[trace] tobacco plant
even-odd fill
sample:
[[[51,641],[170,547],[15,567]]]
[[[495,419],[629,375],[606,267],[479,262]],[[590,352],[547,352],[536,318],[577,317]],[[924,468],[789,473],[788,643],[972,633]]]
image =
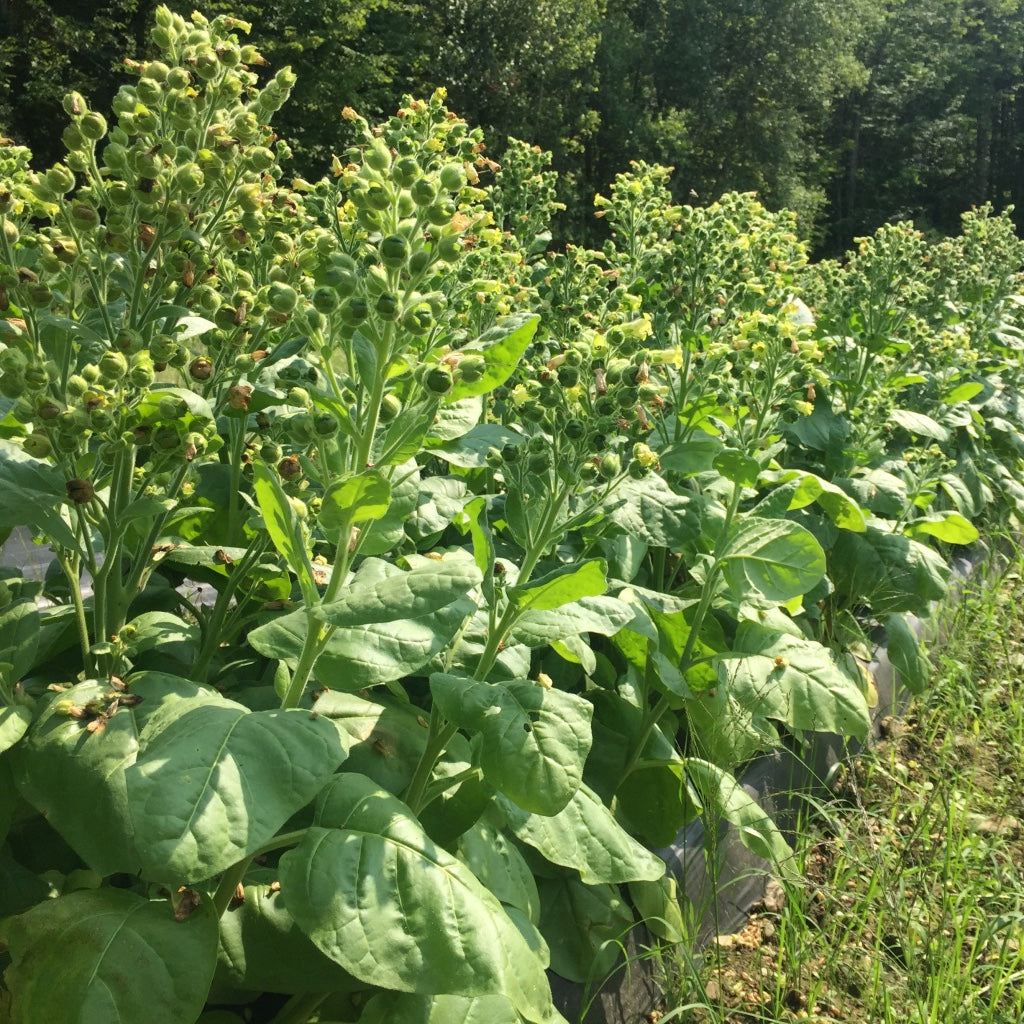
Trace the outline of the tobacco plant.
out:
[[[873,687],[848,644],[856,623],[885,622],[908,679],[922,684],[927,666],[902,616],[941,595],[947,570],[929,543],[967,540],[982,506],[980,486],[951,484],[969,458],[1016,470],[988,441],[1024,417],[984,418],[1015,368],[1014,246],[1002,222],[979,215],[941,257],[967,283],[940,296],[923,241],[902,228],[883,233],[846,267],[811,268],[790,218],[736,194],[700,210],[669,202],[666,170],[638,163],[597,203],[613,233],[603,250],[543,251],[555,203],[545,154],[514,142],[503,168],[437,92],[373,127],[347,107],[356,142],[318,183],[286,178],[288,149],[269,123],[295,81],[288,68],[270,74],[235,19],[185,20],[160,7],[152,35],[155,59],[131,65],[110,120],[70,93],[63,162],[39,172],[16,146],[0,151],[0,527],[29,536],[52,560],[43,578],[6,566],[0,583],[0,935],[5,943],[2,1010],[11,1020],[146,1021],[307,1020],[558,1021],[547,972],[581,983],[612,969],[618,940],[641,918],[662,941],[685,941],[678,891],[651,850],[700,814],[727,816],[752,848],[786,870],[787,843],[734,777],[757,751],[819,729],[864,737]],[[929,411],[898,409],[909,396],[927,398]]]

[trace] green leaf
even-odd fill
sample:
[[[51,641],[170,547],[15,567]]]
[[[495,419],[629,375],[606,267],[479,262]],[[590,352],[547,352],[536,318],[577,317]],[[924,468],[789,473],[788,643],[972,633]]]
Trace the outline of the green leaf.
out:
[[[658,474],[650,474],[641,480],[626,479],[617,486],[609,500],[606,516],[621,530],[628,535],[640,539],[653,546],[679,550],[700,536],[700,517],[697,504],[691,497],[675,493]]]
[[[479,820],[458,838],[457,854],[490,893],[506,905],[516,907],[533,923],[539,922],[541,908],[535,879],[522,854],[510,839],[488,822]]]
[[[787,520],[763,519],[749,516],[740,520],[731,532],[721,557],[724,574],[734,597],[740,602],[749,602],[754,595],[759,595],[771,602],[781,604],[804,595],[820,582],[826,571],[825,555],[819,543],[810,532],[800,525]]]
[[[36,600],[19,600],[6,607],[0,615],[0,659],[10,665],[9,675],[12,680],[19,680],[30,671],[37,652],[41,622]]]
[[[12,995],[12,1019],[21,1022],[59,1022],[66,1024],[179,1024],[197,1019],[202,1010],[215,967],[217,948],[217,921],[208,902],[178,922],[168,901],[152,901],[122,889],[79,890],[43,903],[8,922],[7,936],[12,962],[4,977]]]
[[[4,752],[19,742],[27,731],[34,715],[29,707],[19,704],[0,708],[0,753]]]
[[[58,709],[64,701],[81,709],[95,701],[101,708],[109,705],[108,689],[95,682],[84,682],[53,696],[38,714],[27,735],[10,752],[16,781],[23,797],[39,811],[91,869],[104,876],[118,872],[137,874],[141,860],[133,840],[133,827],[128,807],[125,768],[136,759],[139,726],[131,709],[120,708],[98,732],[87,731],[85,719],[69,717]]]
[[[904,529],[905,534],[912,537],[923,536],[933,536],[946,543],[961,545],[971,544],[978,539],[979,533],[976,527],[957,511],[945,511],[913,520]]]
[[[581,783],[583,766],[591,745],[591,703],[573,694],[545,687],[526,679],[490,684],[463,677],[435,674],[430,679],[431,692],[443,715],[463,728],[482,735],[480,763],[487,781],[524,809],[540,814],[555,814],[566,805]]]
[[[551,816],[529,813],[500,795],[497,800],[503,815],[517,838],[536,849],[552,863],[578,870],[583,881],[589,883],[612,883],[661,878],[665,870],[664,862],[629,836],[616,821],[609,810],[586,784],[581,784],[563,811]]]
[[[914,436],[928,438],[941,442],[949,440],[949,431],[929,416],[912,410],[894,409],[890,414],[889,418],[892,423]]]
[[[890,662],[899,674],[900,681],[913,693],[918,694],[924,691],[932,678],[932,665],[917,636],[904,615],[892,614],[885,619],[886,638],[886,652]]]
[[[541,878],[538,883],[542,901],[541,930],[550,948],[552,970],[558,975],[574,982],[597,984],[613,969],[621,953],[620,943],[624,942],[634,923],[634,917],[617,888],[611,885],[584,884],[579,878],[564,873],[554,878]]]
[[[58,510],[67,500],[64,477],[58,470],[28,455],[21,446],[0,438],[0,528],[27,525],[51,541],[71,551],[78,551],[78,540]]]
[[[714,457],[712,465],[715,470],[727,479],[736,484],[747,487],[752,487],[756,485],[760,469],[760,464],[740,451],[727,449],[720,452]]]
[[[370,624],[386,623],[401,619],[416,619],[434,613],[460,599],[481,582],[481,573],[473,562],[460,560],[433,562],[424,567],[382,576],[383,566],[367,559],[346,586],[342,597],[328,604],[320,605],[312,611],[315,617],[335,627],[348,628]]]
[[[799,481],[788,506],[789,511],[803,508],[815,501],[838,527],[856,532],[864,532],[866,525],[864,512],[853,498],[835,484],[811,473],[800,470],[780,470],[761,473],[761,480],[781,484],[795,480]]]
[[[788,877],[800,874],[793,861],[793,852],[775,823],[744,789],[730,772],[708,762],[694,758],[687,758],[686,771],[702,800],[705,812],[715,818],[724,818],[735,826],[741,842],[756,855],[769,862],[777,870]],[[716,828],[712,827],[705,830],[713,834]]]
[[[312,799],[345,756],[335,726],[300,709],[253,712],[228,700],[193,707],[183,700],[181,714],[165,724],[150,738],[153,722],[147,727],[142,752],[126,773],[131,811],[146,877],[163,881],[195,881],[209,878],[247,856],[271,838],[291,815]]]
[[[398,703],[394,706],[371,702],[353,694],[329,690],[317,698],[313,711],[334,723],[348,752],[342,766],[344,770],[365,775],[390,792],[401,793],[408,786],[426,743],[429,730],[413,705]]]
[[[628,886],[629,894],[644,926],[655,935],[671,943],[680,944],[686,940],[688,930],[686,926],[681,908],[682,895],[675,877],[667,873],[663,878],[653,882],[631,882]]]
[[[364,522],[380,520],[387,512],[391,501],[391,488],[389,482],[377,471],[367,470],[354,476],[333,482],[324,493],[317,523],[332,542],[338,543],[351,527]]]
[[[319,681],[336,689],[351,692],[400,679],[417,671],[451,643],[475,608],[473,600],[466,598],[449,604],[435,612],[416,619],[404,619],[335,630],[316,663],[315,674]],[[275,619],[251,631],[246,638],[253,648],[264,656],[293,663],[299,658],[310,619],[303,609]],[[391,571],[402,572],[390,566]]]
[[[495,558],[493,536],[487,517],[487,498],[480,496],[466,504],[454,520],[456,526],[464,533],[468,530],[471,536],[473,545],[474,561],[482,575],[481,591],[488,608],[492,605],[495,597],[494,580],[494,566]]]
[[[126,657],[133,658],[146,651],[159,647],[163,655],[174,657],[179,661],[191,664],[198,650],[200,631],[198,626],[188,624],[180,617],[168,612],[146,612],[131,620],[123,634]]]
[[[459,995],[437,995],[388,992],[374,995],[367,1004],[357,1024],[463,1024],[521,1024],[522,1019],[508,998],[502,995],[463,996]],[[564,1020],[556,1012],[551,1021]]]
[[[507,317],[498,324],[482,334],[477,341],[469,344],[459,351],[463,355],[479,354],[483,356],[485,363],[484,371],[480,378],[472,382],[457,380],[446,401],[457,401],[467,397],[487,394],[504,383],[513,373],[534,336],[540,321],[538,314],[518,313]]]
[[[276,870],[262,872],[272,877],[263,882],[246,882],[243,900],[234,902],[221,917],[218,979],[234,988],[288,994],[345,991],[362,985],[318,949],[298,926],[286,908],[283,892],[268,883],[276,879]]]
[[[506,427],[493,423],[477,424],[461,437],[431,449],[432,454],[443,460],[461,468],[478,469],[485,467],[487,454],[492,447],[500,449],[506,444],[514,444],[522,442],[524,436]]]
[[[605,636],[613,635],[636,618],[636,608],[617,598],[605,595],[598,595],[571,602],[548,611],[527,611],[517,619],[511,635],[513,639],[530,647],[540,647],[553,642],[581,634],[594,633]]]
[[[306,543],[298,516],[275,474],[261,460],[253,463],[253,487],[267,530],[276,549],[282,555],[297,578],[307,607],[315,605],[319,600]]]
[[[780,721],[797,730],[831,732],[864,739],[870,726],[869,710],[859,680],[830,649],[814,641],[805,640],[749,622],[742,624],[738,630],[734,652],[718,656],[715,665],[721,686],[754,716]]]
[[[338,775],[318,801],[316,822],[299,845],[282,856],[280,863],[281,886],[290,912],[321,951],[366,983],[407,992],[462,995],[505,994],[528,1021],[543,1021],[551,1016],[550,991],[542,965],[498,902],[461,862],[429,839],[406,805],[362,776],[345,773]]]
[[[425,438],[425,446],[431,449],[462,437],[478,425],[484,413],[484,401],[482,397],[472,396],[456,401],[447,401],[437,410]]]
[[[605,562],[601,559],[591,559],[565,565],[544,576],[524,584],[508,587],[505,592],[511,604],[521,611],[539,612],[551,610],[582,598],[604,594],[607,588],[605,576]]]
[[[961,384],[953,389],[942,398],[944,402],[952,404],[969,401],[985,390],[985,385],[979,382],[974,381],[970,381]]]

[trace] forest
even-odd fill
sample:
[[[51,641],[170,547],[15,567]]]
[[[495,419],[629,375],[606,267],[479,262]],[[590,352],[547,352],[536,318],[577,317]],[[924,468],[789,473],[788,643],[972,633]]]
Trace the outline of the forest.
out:
[[[592,198],[636,159],[672,166],[675,201],[704,204],[729,191],[754,191],[769,208],[795,211],[802,233],[822,256],[838,253],[883,223],[910,219],[924,232],[956,233],[962,211],[976,205],[1020,206],[1024,186],[1024,3],[1017,0],[660,0],[323,0],[267,5],[241,0],[172,0],[169,7],[187,16],[197,5],[209,16],[225,13],[252,22],[251,42],[265,55],[268,75],[289,64],[298,72],[298,86],[274,126],[294,149],[293,174],[316,180],[353,139],[340,110],[349,105],[373,120],[393,113],[404,94],[425,95],[444,86],[450,108],[486,133],[490,156],[499,161],[510,136],[551,151],[563,210],[554,227],[556,239],[601,239],[601,224],[593,218]],[[34,152],[39,165],[60,158],[61,97],[72,87],[105,105],[125,79],[124,54],[145,60],[155,0],[1,0],[0,5],[0,133]]]

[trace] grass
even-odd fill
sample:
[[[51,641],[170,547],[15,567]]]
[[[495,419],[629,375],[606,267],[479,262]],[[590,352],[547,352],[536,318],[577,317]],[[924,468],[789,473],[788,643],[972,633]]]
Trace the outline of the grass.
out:
[[[810,809],[795,846],[802,880],[774,890],[737,935],[718,937],[699,964],[673,966],[671,1009],[649,1018],[663,1024],[741,1024],[777,1022],[896,1024],[1019,1024],[1024,1015],[1024,555],[995,584],[966,595],[955,612],[942,647],[931,652],[936,682],[900,722],[889,722],[884,741],[854,761],[839,780],[836,800]]]

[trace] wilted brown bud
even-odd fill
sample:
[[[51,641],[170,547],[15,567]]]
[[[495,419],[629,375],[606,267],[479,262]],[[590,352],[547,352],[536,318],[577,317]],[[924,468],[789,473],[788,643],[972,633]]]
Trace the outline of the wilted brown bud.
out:
[[[67,482],[66,487],[66,491],[69,498],[72,502],[79,505],[87,503],[92,500],[94,493],[94,489],[91,481],[79,478]]]

